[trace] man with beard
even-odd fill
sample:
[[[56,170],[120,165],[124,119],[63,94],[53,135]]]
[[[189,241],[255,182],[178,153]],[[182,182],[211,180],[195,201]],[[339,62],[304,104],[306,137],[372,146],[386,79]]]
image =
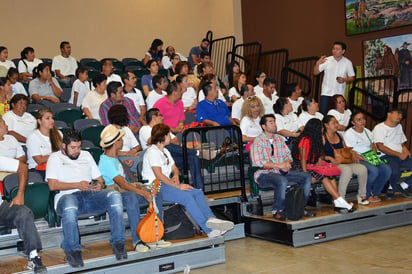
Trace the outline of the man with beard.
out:
[[[203,52],[208,52],[209,50],[209,45],[210,43],[208,39],[206,38],[204,38],[201,43],[200,46],[196,46],[194,47],[190,50],[188,59],[190,64],[193,69],[195,65],[199,64],[200,60],[200,53]]]
[[[109,215],[111,228],[111,237],[110,241],[112,248],[117,260],[127,259],[127,253],[125,247],[125,229],[123,217],[123,207],[121,194],[113,190],[103,190],[105,185],[100,172],[93,158],[89,152],[81,150],[82,139],[79,131],[75,130],[69,130],[63,136],[62,150],[51,154],[47,162],[46,177],[50,190],[55,191],[61,191],[54,197],[54,203],[58,216],[62,218],[63,238],[62,247],[64,250],[68,263],[73,267],[80,267],[84,266],[82,257],[78,224],[78,216],[82,214],[91,214],[102,213],[107,211]]]

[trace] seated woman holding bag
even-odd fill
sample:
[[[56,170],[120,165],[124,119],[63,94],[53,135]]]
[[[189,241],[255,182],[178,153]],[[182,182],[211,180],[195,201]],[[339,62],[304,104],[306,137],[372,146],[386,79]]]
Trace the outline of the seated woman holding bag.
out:
[[[344,214],[354,212],[355,208],[343,198],[339,195],[335,176],[340,175],[341,171],[334,165],[323,161],[324,149],[322,130],[322,124],[320,120],[312,117],[307,123],[303,131],[294,144],[292,148],[292,153],[294,168],[311,173],[313,179],[317,181],[321,181],[325,189],[333,198],[335,212]]]
[[[348,146],[353,147],[353,151],[360,155],[360,163],[366,167],[368,172],[368,177],[366,189],[366,196],[371,203],[379,202],[382,200],[378,197],[381,193],[381,192],[392,173],[391,167],[383,162],[376,153],[377,149],[376,145],[372,140],[372,134],[370,130],[365,127],[366,121],[364,115],[361,113],[354,113],[351,118],[350,128],[345,132],[344,137],[345,141]]]
[[[334,116],[328,115],[322,120],[324,131],[325,142],[324,146],[325,160],[330,162],[335,165],[341,170],[341,174],[338,185],[339,194],[345,198],[347,187],[354,173],[357,175],[358,185],[358,197],[357,195],[358,204],[363,205],[368,205],[369,201],[366,197],[367,171],[366,167],[359,163],[360,156],[347,147],[342,137],[338,132],[339,125],[337,120]]]
[[[143,180],[148,181],[147,186],[150,187],[155,179],[161,180],[160,192],[164,201],[174,202],[184,206],[191,216],[207,235],[210,239],[223,235],[229,230],[233,229],[234,225],[233,222],[217,219],[212,212],[208,205],[202,190],[194,188],[187,184],[181,184],[179,180],[179,171],[169,151],[166,147],[170,142],[170,129],[167,125],[161,124],[157,124],[152,128],[150,141],[151,145],[147,150],[144,155],[142,174]]]

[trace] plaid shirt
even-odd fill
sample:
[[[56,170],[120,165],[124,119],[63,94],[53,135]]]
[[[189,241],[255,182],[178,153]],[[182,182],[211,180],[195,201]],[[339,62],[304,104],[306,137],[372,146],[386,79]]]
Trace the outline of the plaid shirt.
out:
[[[291,153],[288,147],[282,137],[276,134],[274,135],[273,148],[269,139],[265,133],[261,133],[254,141],[250,153],[253,166],[259,167],[263,167],[264,164],[270,162],[277,163],[281,163],[287,161],[292,161]],[[257,183],[257,178],[262,174],[268,174],[272,172],[280,173],[278,168],[274,168],[270,169],[260,169],[254,173],[254,178]]]
[[[126,97],[124,97],[122,103],[126,108],[128,112],[129,116],[129,125],[136,126],[140,128],[143,126],[139,120],[139,114],[136,109],[134,104],[133,101]],[[108,98],[100,105],[99,112],[99,114],[102,122],[104,126],[106,126],[110,124],[109,120],[108,119],[108,112],[111,107],[117,103],[113,101]]]

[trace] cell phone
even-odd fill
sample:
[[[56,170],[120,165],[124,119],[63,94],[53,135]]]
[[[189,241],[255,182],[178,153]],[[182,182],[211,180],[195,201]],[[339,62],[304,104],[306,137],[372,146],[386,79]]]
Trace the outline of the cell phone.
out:
[[[98,181],[93,179],[89,184],[92,186],[96,186],[98,182]]]

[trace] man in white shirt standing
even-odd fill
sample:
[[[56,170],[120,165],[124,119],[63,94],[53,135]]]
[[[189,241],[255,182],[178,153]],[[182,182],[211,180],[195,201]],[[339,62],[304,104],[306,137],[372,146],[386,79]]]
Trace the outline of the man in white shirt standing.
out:
[[[78,224],[78,216],[82,214],[93,213],[108,212],[110,220],[111,233],[111,237],[110,241],[117,260],[127,259],[127,253],[125,247],[125,229],[123,217],[123,207],[121,194],[113,190],[104,190],[105,184],[100,172],[93,158],[89,152],[81,150],[82,139],[79,131],[75,130],[69,130],[63,136],[63,149],[51,154],[47,162],[46,177],[50,190],[54,191],[59,190],[54,199],[54,203],[58,216],[62,218],[63,238],[62,247],[64,250],[68,263],[73,267],[80,267],[84,266],[82,258],[81,248]]]
[[[324,71],[324,76],[322,84],[321,92],[320,105],[320,111],[323,115],[327,114],[329,102],[332,96],[336,94],[342,95],[344,96],[346,86],[346,82],[353,82],[355,78],[355,73],[353,67],[352,62],[344,56],[347,47],[345,43],[341,42],[334,42],[332,50],[332,56],[327,57],[326,55],[321,56],[319,60],[316,63],[313,69],[313,74],[318,75]]]
[[[401,176],[401,170],[412,170],[412,160],[410,151],[405,145],[407,139],[403,131],[401,123],[400,123],[403,117],[403,111],[399,109],[393,108],[387,114],[387,119],[383,122],[375,126],[372,132],[373,139],[380,153],[380,158],[387,160],[387,164],[392,168],[392,174],[389,180],[390,185],[386,195],[388,199],[392,199],[394,196],[394,192],[398,191],[406,198],[412,198],[412,196],[407,192],[408,187],[412,185],[412,176],[407,178],[405,181],[398,185],[397,183]]]
[[[62,41],[60,44],[61,55],[58,55],[53,58],[52,67],[52,71],[55,72],[56,77],[64,86],[69,87],[71,86],[75,79],[75,73],[78,66],[75,58],[71,56],[71,44],[67,41]]]

